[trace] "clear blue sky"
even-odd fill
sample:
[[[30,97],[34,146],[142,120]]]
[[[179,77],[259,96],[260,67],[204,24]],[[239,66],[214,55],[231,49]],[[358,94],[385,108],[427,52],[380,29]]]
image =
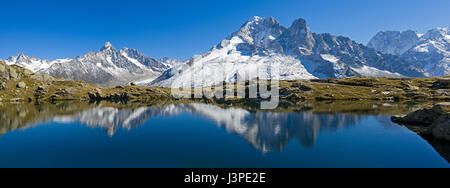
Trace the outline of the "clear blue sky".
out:
[[[184,59],[206,51],[236,30],[247,20],[253,16],[273,16],[283,25],[288,27],[295,18],[305,18],[313,31],[319,33],[326,32],[334,34],[347,36],[361,43],[367,43],[370,38],[380,30],[400,30],[411,29],[423,32],[432,28],[450,26],[450,0],[444,0],[221,0],[162,0],[158,1],[144,0],[107,0],[70,0],[58,1],[42,0],[38,1],[32,0],[2,0],[0,14],[0,58],[4,59],[19,52],[46,59],[52,59],[69,57],[73,58],[91,51],[98,51],[106,41],[110,41],[118,48],[126,47],[135,48],[139,50],[149,57],[169,57]]]

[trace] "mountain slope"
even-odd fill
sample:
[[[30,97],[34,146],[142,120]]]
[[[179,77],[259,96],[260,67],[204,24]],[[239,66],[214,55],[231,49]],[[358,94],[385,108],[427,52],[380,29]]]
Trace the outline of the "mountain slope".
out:
[[[264,18],[254,17],[247,22],[236,32],[232,34],[205,54],[192,58],[184,63],[169,70],[150,84],[167,87],[200,87],[213,85],[224,81],[231,82],[248,72],[256,72],[250,78],[258,77],[262,78],[288,80],[294,79],[329,78],[341,78],[359,76],[412,77],[424,77],[426,72],[396,56],[383,54],[373,49],[357,43],[348,38],[329,34],[316,34],[311,32],[305,20],[301,19],[295,20],[290,28],[282,27],[273,17]],[[269,73],[273,68],[277,68],[279,70]],[[202,82],[201,77],[205,77]]]

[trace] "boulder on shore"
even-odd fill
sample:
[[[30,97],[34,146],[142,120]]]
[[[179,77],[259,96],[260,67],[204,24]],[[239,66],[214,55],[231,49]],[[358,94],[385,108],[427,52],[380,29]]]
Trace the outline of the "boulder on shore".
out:
[[[441,89],[450,89],[450,78],[440,78],[435,82],[434,87],[434,88]]]
[[[6,83],[5,82],[1,82],[0,80],[0,90],[3,90],[7,89]]]
[[[24,82],[20,82],[17,84],[17,88],[23,88],[21,89],[26,88],[26,84]]]
[[[428,128],[423,134],[435,137],[437,139],[450,141],[450,103],[440,103],[430,107],[416,111],[404,116],[393,116],[392,119],[393,122],[402,124],[411,125],[421,125]]]
[[[407,115],[395,116],[391,118],[393,122],[397,123],[410,124],[415,124],[430,125],[441,116],[447,114],[450,107],[450,103],[439,103],[437,105],[413,112]]]
[[[450,141],[450,114],[449,114],[442,116],[433,123],[429,130],[430,132],[429,133],[433,135],[436,138],[440,140],[445,140]]]

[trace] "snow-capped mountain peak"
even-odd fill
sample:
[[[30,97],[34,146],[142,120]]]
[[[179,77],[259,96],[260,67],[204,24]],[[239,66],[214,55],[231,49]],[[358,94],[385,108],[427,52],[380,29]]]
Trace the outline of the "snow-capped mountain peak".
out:
[[[272,17],[261,18],[261,17],[256,16],[250,20],[242,26],[238,32],[233,35],[235,36],[239,36],[246,42],[250,44],[258,45],[268,39],[271,40],[280,36],[285,29]]]
[[[382,54],[375,50],[358,43],[348,38],[329,34],[318,34],[312,33],[304,19],[296,19],[289,28],[282,26],[272,17],[254,17],[241,26],[239,30],[235,32],[209,51],[167,71],[151,84],[168,87],[201,87],[213,85],[224,81],[229,82],[236,81],[236,75],[241,75],[246,72],[253,72],[255,68],[259,71],[257,76],[263,79],[278,79],[282,80],[301,79],[309,79],[319,77],[330,78],[340,78],[356,76],[420,77],[425,75],[423,70],[408,63],[396,56]],[[272,74],[267,71],[275,67],[280,70],[280,75]],[[203,80],[198,80],[198,77],[203,77]]]
[[[17,65],[28,69],[34,72],[38,72],[39,71],[47,68],[51,66],[52,64],[70,61],[72,59],[59,59],[52,61],[47,60],[43,60],[38,58],[28,56],[23,53],[20,53],[15,56],[12,56],[8,58],[8,59],[4,61],[9,65]]]
[[[433,29],[429,31],[421,37],[417,44],[405,53],[403,54],[403,58],[423,68],[433,76],[443,76],[450,75],[450,28],[449,27],[445,28],[441,28]]]
[[[114,46],[109,42],[106,42],[100,50],[100,51],[111,50],[115,50]]]
[[[429,31],[425,34],[422,37],[422,39],[432,40],[443,41],[450,41],[450,27],[447,28],[443,27],[441,28],[439,28],[433,29]]]
[[[224,47],[226,48],[230,41],[231,42],[239,40],[243,40],[237,44],[236,49],[245,55],[251,55],[262,54],[267,55],[275,53],[280,53],[281,47],[276,43],[276,39],[287,29],[282,26],[272,17],[266,17],[264,18],[256,16],[244,23],[238,31],[231,34],[227,39],[222,41],[217,47],[219,49]]]
[[[277,40],[287,29],[279,24],[273,17],[268,17],[264,18],[258,17],[254,17],[248,21],[236,32],[232,34],[218,45],[202,55],[197,56],[167,71],[160,77],[155,80],[152,84],[166,87],[196,87],[196,88],[214,85],[224,82],[234,82],[241,77],[246,77],[246,79],[254,79],[258,77],[261,79],[276,79],[283,80],[306,79],[316,78],[308,72],[298,59],[284,55],[282,47]],[[276,74],[270,71],[279,70]]]
[[[401,32],[397,31],[386,31],[377,33],[377,35],[372,38],[367,46],[375,49],[387,54],[397,55],[401,55],[413,47],[419,41],[423,34],[410,30]]]

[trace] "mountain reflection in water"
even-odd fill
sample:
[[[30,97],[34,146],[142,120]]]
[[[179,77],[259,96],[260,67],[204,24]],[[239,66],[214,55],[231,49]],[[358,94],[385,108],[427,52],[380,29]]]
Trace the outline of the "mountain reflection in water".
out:
[[[176,116],[182,113],[188,113],[211,120],[219,127],[223,127],[230,133],[236,134],[244,139],[261,152],[282,151],[290,140],[298,140],[304,148],[312,148],[318,138],[320,131],[335,131],[354,126],[369,114],[388,113],[397,113],[401,111],[410,111],[420,106],[400,104],[356,104],[357,108],[352,108],[352,103],[348,105],[329,103],[306,104],[302,106],[284,108],[273,111],[257,111],[251,109],[232,107],[222,107],[213,105],[196,103],[188,104],[172,104],[161,106],[135,107],[116,105],[98,105],[79,103],[67,103],[65,104],[4,104],[0,106],[0,135],[12,130],[25,128],[45,122],[66,123],[77,123],[91,127],[101,127],[111,138],[121,128],[128,130],[138,127],[155,117],[162,116],[169,117]],[[379,116],[380,122],[385,122],[386,126],[392,126],[385,116]]]
[[[232,108],[221,108],[216,106],[203,104],[175,104],[162,107],[142,107],[134,109],[120,109],[109,107],[97,107],[72,115],[60,116],[56,116],[53,120],[58,123],[64,123],[77,122],[92,127],[102,127],[111,137],[121,127],[128,130],[142,125],[151,118],[162,115],[167,116],[175,116],[181,113],[191,113],[212,120],[219,127],[224,127],[228,132],[236,134],[247,140],[252,145],[256,148],[265,152],[270,151],[281,151],[284,146],[292,139],[298,139],[303,146],[308,147],[312,147],[320,131],[329,130],[336,130],[356,124],[361,118],[361,116],[355,115],[346,115],[340,114],[336,115],[318,114],[314,114],[310,112],[300,113],[280,113],[266,112],[252,113],[244,109]]]

